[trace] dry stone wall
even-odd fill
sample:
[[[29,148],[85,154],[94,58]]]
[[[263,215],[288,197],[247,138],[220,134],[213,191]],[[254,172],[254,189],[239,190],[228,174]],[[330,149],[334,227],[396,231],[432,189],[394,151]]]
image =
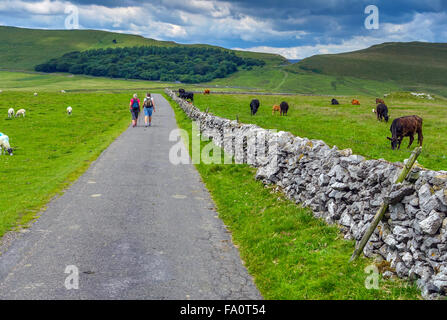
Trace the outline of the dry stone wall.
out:
[[[403,165],[382,160],[367,160],[361,156],[352,154],[350,149],[340,150],[335,146],[331,148],[322,141],[298,137],[286,132],[266,130],[254,125],[243,124],[202,112],[192,104],[178,98],[173,91],[167,90],[166,93],[182,108],[189,118],[198,122],[203,135],[213,137],[214,143],[223,148],[227,154],[234,156],[236,163],[247,163],[257,168],[256,178],[261,180],[266,184],[275,184],[281,188],[288,198],[311,209],[316,217],[323,219],[330,224],[337,224],[347,239],[360,240],[384,199],[390,202],[389,209],[365,248],[363,253],[368,257],[385,260],[390,263],[391,270],[384,273],[384,277],[398,276],[406,279],[416,280],[424,298],[431,299],[445,297],[447,288],[447,172],[426,170],[416,166],[405,182],[397,185],[393,185]],[[266,156],[252,157],[259,152],[259,146],[248,143],[254,137],[265,137]],[[234,145],[243,145],[244,153],[235,151]]]

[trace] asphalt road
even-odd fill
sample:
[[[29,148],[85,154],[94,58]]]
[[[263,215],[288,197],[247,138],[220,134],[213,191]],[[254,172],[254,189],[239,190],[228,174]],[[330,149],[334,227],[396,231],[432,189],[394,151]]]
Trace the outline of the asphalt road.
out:
[[[169,133],[177,127],[173,111],[167,101],[160,95],[155,95],[157,108],[152,127],[144,129],[142,119],[138,128],[128,128],[92,165],[86,173],[60,197],[52,201],[46,210],[27,232],[9,234],[0,248],[3,252],[0,256],[0,299],[262,299],[242,263],[238,251],[231,242],[231,236],[217,215],[211,198],[193,165],[172,165],[167,154],[175,142],[169,142]]]

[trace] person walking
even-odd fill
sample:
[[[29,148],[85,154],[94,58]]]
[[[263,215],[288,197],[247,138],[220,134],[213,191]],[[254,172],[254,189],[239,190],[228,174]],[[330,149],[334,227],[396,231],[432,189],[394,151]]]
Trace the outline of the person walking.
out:
[[[150,93],[147,93],[147,94],[144,100],[143,107],[144,112],[145,116],[145,125],[146,127],[151,126],[152,114],[154,111],[155,113],[155,103]]]
[[[138,118],[140,110],[140,101],[137,96],[137,94],[134,94],[132,99],[130,101],[130,111],[132,115],[132,127],[136,127],[137,126]]]

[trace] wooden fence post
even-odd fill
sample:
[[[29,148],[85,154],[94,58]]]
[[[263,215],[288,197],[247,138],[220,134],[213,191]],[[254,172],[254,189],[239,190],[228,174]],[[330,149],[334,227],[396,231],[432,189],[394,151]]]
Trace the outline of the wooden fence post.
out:
[[[358,258],[358,257],[363,250],[370,238],[379,223],[382,219],[389,205],[386,201],[384,201],[374,217],[374,218],[358,245],[354,251],[349,261],[351,262]],[[405,165],[395,183],[396,184],[401,183],[405,180],[407,176],[411,171],[416,160],[422,151],[422,147],[417,147],[412,153],[408,161]]]

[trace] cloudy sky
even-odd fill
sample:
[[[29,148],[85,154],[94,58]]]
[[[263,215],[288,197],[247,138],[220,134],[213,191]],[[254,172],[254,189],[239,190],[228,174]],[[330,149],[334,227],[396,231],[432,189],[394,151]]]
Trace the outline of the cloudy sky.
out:
[[[96,29],[137,34],[159,40],[170,40],[182,43],[204,43],[226,47],[255,51],[279,53],[290,59],[298,59],[321,53],[336,53],[361,49],[371,45],[388,41],[414,41],[447,42],[447,0],[285,0],[279,1],[257,0],[139,0],[0,0],[0,25],[52,29],[65,29],[67,18],[73,11],[73,7],[78,13],[80,29]],[[365,27],[365,20],[370,15],[364,12],[369,5],[375,5],[378,9],[379,29],[369,29]]]

